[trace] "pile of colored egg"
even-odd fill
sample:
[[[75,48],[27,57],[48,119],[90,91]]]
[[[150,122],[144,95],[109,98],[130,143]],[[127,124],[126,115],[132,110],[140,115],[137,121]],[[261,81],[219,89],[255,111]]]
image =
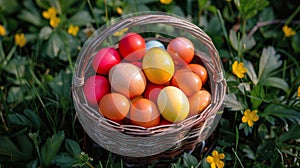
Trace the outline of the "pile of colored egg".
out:
[[[179,122],[189,117],[200,113],[210,104],[211,94],[204,87],[208,77],[205,67],[199,64],[191,63],[194,56],[194,45],[190,40],[184,37],[178,37],[173,39],[166,45],[159,41],[155,40],[151,40],[146,42],[142,36],[136,33],[128,33],[120,39],[117,49],[112,47],[101,48],[92,59],[92,66],[96,73],[86,80],[83,88],[86,99],[89,104],[98,108],[101,115],[120,124],[124,123],[142,126],[147,128],[159,125]]]

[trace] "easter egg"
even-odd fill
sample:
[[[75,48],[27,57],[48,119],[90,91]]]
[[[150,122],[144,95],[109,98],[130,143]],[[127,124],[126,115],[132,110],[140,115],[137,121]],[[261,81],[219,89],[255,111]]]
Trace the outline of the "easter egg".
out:
[[[132,108],[131,106],[129,117],[132,124],[142,126],[147,128],[159,125],[160,121],[160,113],[158,110],[156,105],[151,100],[143,98],[137,100],[132,104]]]
[[[165,49],[165,47],[160,41],[154,40],[149,40],[151,41],[147,41],[146,44],[146,51],[152,48],[157,47],[164,49]]]
[[[129,112],[130,106],[130,102],[128,99],[128,98],[121,94],[117,93],[108,93],[100,100],[99,105],[99,112],[105,117],[112,120],[117,122],[121,121],[126,117]]]
[[[148,82],[145,89],[144,93],[144,97],[153,101],[154,102],[158,101],[157,100],[158,95],[161,90],[166,86],[164,85],[159,85]]]
[[[170,53],[174,60],[175,64],[179,64],[186,63],[186,64],[190,63],[194,56],[194,46],[192,42],[188,39],[184,37],[178,37],[170,41],[167,47],[167,51]]]
[[[144,73],[149,81],[155,84],[163,84],[169,81],[172,77],[174,73],[175,69],[174,63],[171,57],[167,51],[163,49],[155,47],[148,50],[143,58],[142,64]]]
[[[200,77],[202,84],[203,86],[206,82],[208,77],[208,74],[206,68],[204,66],[197,64],[188,64],[188,66],[191,70],[191,71],[195,73]]]
[[[200,90],[200,91],[196,93],[190,97],[189,98],[190,109],[189,116],[192,116],[200,113],[210,104],[211,100],[211,94],[206,90]]]
[[[174,76],[171,81],[171,85],[175,86],[179,88],[188,96],[190,96],[199,91],[202,87],[202,83],[200,77],[196,74],[191,71],[184,69],[180,70],[177,70],[174,75]]]
[[[158,96],[157,101],[157,105],[160,112],[164,119],[165,119],[170,122],[179,122],[183,120],[188,116],[190,108],[188,99],[186,95],[178,88],[173,86],[166,86],[166,87],[162,89]]]
[[[108,48],[103,48],[98,51],[94,57],[92,64],[92,66],[97,73],[100,74],[107,75],[110,69],[115,65],[121,62],[121,57],[116,49],[111,47],[106,47]]]
[[[140,68],[130,63],[124,63],[122,62],[112,67],[109,73],[109,81],[113,90],[122,94],[130,98],[132,98],[136,96],[142,95],[145,89],[146,85],[146,79],[144,74]]]
[[[144,38],[140,35],[136,33],[127,33],[119,42],[119,50],[121,54],[125,59],[133,61],[135,60],[139,60],[144,56],[146,49],[146,44]]]
[[[88,103],[91,105],[98,105],[98,103],[102,97],[106,94],[110,92],[110,85],[108,80],[106,77],[98,75],[93,75],[86,80],[84,85],[83,88],[84,94]]]

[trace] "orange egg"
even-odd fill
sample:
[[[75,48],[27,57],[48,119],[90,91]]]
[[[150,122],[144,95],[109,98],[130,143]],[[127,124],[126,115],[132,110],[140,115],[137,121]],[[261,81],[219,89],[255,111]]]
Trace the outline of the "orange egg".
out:
[[[108,93],[100,100],[99,105],[99,112],[105,117],[111,120],[118,122],[122,120],[126,117],[129,112],[130,106],[130,102],[127,97],[124,96],[124,95],[117,93]]]
[[[196,93],[190,97],[189,98],[190,109],[189,116],[192,116],[200,113],[210,104],[211,100],[211,94],[206,90],[200,90],[200,91]]]
[[[167,51],[170,53],[173,58],[175,62],[175,64],[179,64],[183,63],[183,62],[187,64],[190,63],[194,56],[194,46],[192,42],[188,39],[184,37],[178,37],[170,41],[167,47]]]
[[[171,57],[167,51],[161,48],[155,47],[148,50],[147,51],[143,58],[142,64],[144,73],[149,81],[155,84],[163,84],[169,81],[172,77],[174,73],[175,69],[174,63]]]
[[[141,98],[133,102],[132,107],[131,107],[129,116],[132,124],[142,126],[147,128],[159,125],[160,121],[160,114],[158,110],[156,105],[151,100],[143,98]]]
[[[178,88],[174,86],[166,86],[166,87],[162,89],[158,96],[157,101],[157,105],[160,112],[163,117],[164,118],[168,121],[173,123],[174,122],[179,122],[183,120],[188,116],[190,107],[188,99],[186,95]]]
[[[183,70],[177,70],[175,73],[173,79],[172,77],[171,83],[172,85],[177,87],[181,89],[187,96],[190,96],[199,91],[202,87],[202,83],[200,77],[196,74],[192,72],[185,69],[181,69]]]
[[[146,78],[142,70],[136,66],[130,63],[120,63],[112,67],[109,73],[109,81],[113,90],[122,94],[130,98],[132,98],[136,96],[142,95],[145,89],[146,85]]]
[[[197,74],[200,78],[202,82],[202,86],[203,85],[206,83],[208,76],[208,74],[206,68],[204,66],[197,64],[188,64],[188,66],[191,70],[193,72]]]

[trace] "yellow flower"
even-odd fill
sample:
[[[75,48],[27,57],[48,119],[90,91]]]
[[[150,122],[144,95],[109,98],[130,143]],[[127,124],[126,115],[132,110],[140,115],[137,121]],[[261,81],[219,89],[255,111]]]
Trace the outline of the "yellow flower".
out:
[[[287,37],[289,37],[295,35],[296,33],[294,30],[286,25],[285,24],[282,28],[283,33],[284,31],[284,36]]]
[[[232,70],[233,74],[234,74],[239,78],[244,78],[244,73],[248,72],[246,71],[248,70],[244,67],[244,63],[240,62],[242,63],[238,63],[238,61],[235,61],[232,65]]]
[[[298,86],[297,95],[299,98],[300,96],[300,86]]]
[[[52,17],[51,19],[50,17],[50,24],[53,28],[57,27],[60,22],[60,18],[56,17]]]
[[[225,158],[225,155],[222,153],[219,154],[218,151],[214,150],[212,153],[212,156],[208,156],[206,159],[207,162],[211,164],[211,168],[223,168],[224,166],[224,162],[220,160]]]
[[[0,24],[0,36],[4,36],[6,33],[6,29],[4,28],[5,27]]]
[[[68,29],[67,32],[72,35],[75,36],[76,36],[79,30],[79,27],[77,26],[75,26],[71,24]]]
[[[15,44],[20,47],[26,46],[25,45],[27,40],[26,39],[24,33],[19,33],[21,34],[17,34],[14,36]]]
[[[160,0],[160,3],[167,5],[171,3],[173,1],[171,0]]]
[[[244,111],[244,116],[242,118],[242,122],[245,123],[247,122],[248,124],[248,126],[252,127],[254,123],[254,122],[258,121],[259,117],[257,114],[257,110],[250,111],[252,110],[248,109]]]
[[[57,11],[54,7],[51,7],[46,10],[48,11],[43,11],[42,16],[47,19],[50,19],[56,17]]]
[[[122,8],[118,7],[117,6],[116,11],[120,16],[123,12]]]

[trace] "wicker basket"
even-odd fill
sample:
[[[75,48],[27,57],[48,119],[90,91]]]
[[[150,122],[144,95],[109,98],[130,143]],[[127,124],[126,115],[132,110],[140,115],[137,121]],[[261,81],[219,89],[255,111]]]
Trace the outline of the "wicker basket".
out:
[[[134,15],[125,17],[109,23],[105,26],[96,31],[83,47],[77,60],[73,79],[72,88],[73,98],[78,118],[85,131],[97,144],[111,152],[121,156],[130,161],[137,162],[153,162],[162,159],[171,159],[185,151],[192,151],[198,143],[207,139],[213,131],[218,123],[223,109],[223,103],[226,87],[226,83],[223,76],[223,70],[218,53],[213,44],[209,36],[204,33],[199,27],[184,19],[174,16],[162,13],[139,13]],[[104,47],[111,46],[117,47],[117,43],[121,37],[116,35],[117,32],[126,31],[130,32],[134,32],[142,34],[159,40],[164,43],[168,43],[169,39],[179,36],[183,36],[189,39],[194,43],[195,49],[195,56],[192,62],[204,65],[209,73],[209,77],[207,85],[212,97],[211,103],[202,113],[175,124],[157,126],[150,128],[144,128],[139,126],[120,124],[105,118],[99,114],[97,107],[93,107],[88,104],[83,93],[83,86],[86,78],[91,75],[95,74],[91,67],[91,61],[95,52]]]

